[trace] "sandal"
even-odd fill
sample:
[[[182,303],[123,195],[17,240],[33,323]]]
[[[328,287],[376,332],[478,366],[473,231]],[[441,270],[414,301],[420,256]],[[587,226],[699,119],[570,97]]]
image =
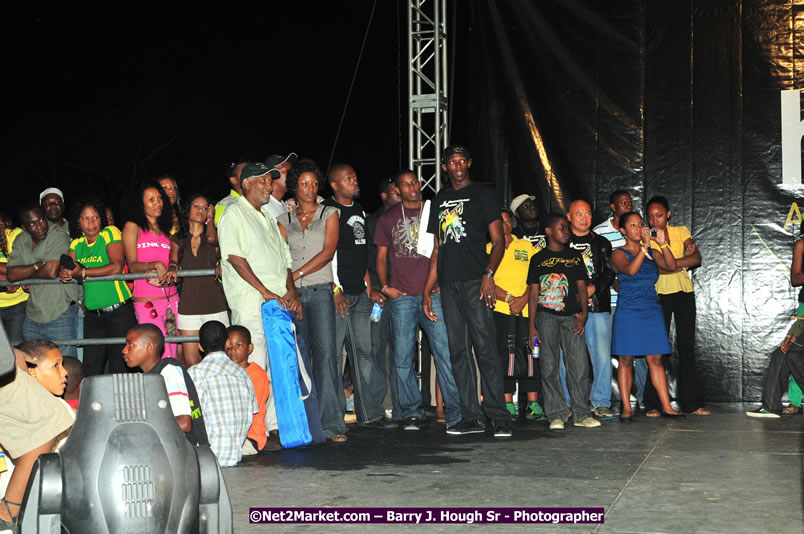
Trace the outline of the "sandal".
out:
[[[785,415],[793,415],[797,414],[801,412],[801,406],[797,406],[793,404],[791,404],[786,407],[782,409],[782,414]]]
[[[328,438],[330,442],[337,443],[343,443],[347,441],[348,437],[344,434],[334,434]]]
[[[438,418],[436,419],[438,423],[444,423],[446,422],[445,413],[443,412],[437,412],[436,417]]]
[[[18,506],[16,507],[21,508],[21,503],[18,503],[8,500],[5,498],[0,499],[3,504],[9,516],[10,520],[0,519],[0,529],[5,530],[9,530],[13,533],[18,532],[19,525],[18,524],[18,516],[15,516],[11,511],[9,505]]]
[[[660,411],[656,409],[651,409],[653,410],[649,410],[644,414],[648,417],[650,417],[655,418],[660,416]]]
[[[692,412],[690,412],[694,415],[706,416],[711,415],[710,411],[704,407],[700,407]]]

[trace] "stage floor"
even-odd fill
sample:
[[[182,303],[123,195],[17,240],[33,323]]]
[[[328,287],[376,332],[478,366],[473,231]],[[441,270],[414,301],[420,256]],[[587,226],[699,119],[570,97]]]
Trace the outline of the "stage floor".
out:
[[[462,436],[446,436],[443,424],[427,423],[417,432],[398,430],[369,430],[350,425],[349,442],[249,457],[236,467],[223,470],[232,501],[235,533],[258,532],[371,532],[378,531],[455,532],[550,532],[557,531],[642,533],[677,532],[804,532],[802,477],[804,470],[804,419],[801,415],[772,419],[750,419],[743,412],[757,405],[713,405],[711,416],[687,416],[684,420],[651,419],[639,412],[632,424],[605,420],[599,429],[568,427],[563,431],[548,431],[546,423],[515,423],[513,438],[493,438],[491,433]],[[249,525],[248,507],[603,507],[606,521],[599,525],[477,524],[390,525],[386,524],[291,524]]]

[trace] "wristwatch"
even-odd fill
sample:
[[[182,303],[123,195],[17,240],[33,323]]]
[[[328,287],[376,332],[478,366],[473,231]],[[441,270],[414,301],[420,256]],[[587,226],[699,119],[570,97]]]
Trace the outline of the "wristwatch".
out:
[[[303,271],[299,271],[299,276],[300,280],[304,275],[304,272]]]
[[[484,275],[489,277],[492,278],[493,278],[494,274],[494,270],[490,269],[489,269],[485,271],[484,270]]]

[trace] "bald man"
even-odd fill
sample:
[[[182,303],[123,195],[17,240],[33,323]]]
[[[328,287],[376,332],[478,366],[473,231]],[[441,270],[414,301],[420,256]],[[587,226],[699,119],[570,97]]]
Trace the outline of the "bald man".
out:
[[[589,399],[593,408],[594,415],[603,420],[616,418],[611,409],[611,385],[612,375],[611,352],[611,319],[610,290],[615,274],[611,266],[612,247],[609,240],[591,231],[592,213],[591,206],[586,201],[578,199],[571,203],[567,216],[570,223],[571,236],[569,246],[580,252],[584,260],[588,276],[587,292],[588,304],[588,318],[586,328],[586,341],[591,361],[594,376]]]

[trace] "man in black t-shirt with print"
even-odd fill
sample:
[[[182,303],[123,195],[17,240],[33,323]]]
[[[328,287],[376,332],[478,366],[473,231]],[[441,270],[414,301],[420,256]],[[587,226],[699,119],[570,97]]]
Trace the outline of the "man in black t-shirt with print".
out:
[[[559,373],[560,350],[563,350],[574,425],[588,428],[600,426],[600,422],[592,416],[588,403],[590,388],[588,379],[589,367],[584,330],[588,316],[586,290],[587,271],[581,254],[567,246],[570,239],[570,226],[567,217],[562,214],[552,214],[547,217],[545,232],[547,239],[547,247],[539,252],[531,259],[527,281],[529,285],[530,341],[532,347],[534,335],[539,337],[541,349],[540,366],[545,413],[550,422],[550,430],[562,430],[569,416]]]
[[[486,186],[472,182],[469,176],[471,158],[466,147],[454,145],[445,149],[442,156],[442,170],[447,173],[452,188],[440,192],[432,201],[427,230],[435,235],[435,247],[430,260],[430,267],[423,293],[422,307],[425,315],[431,320],[444,320],[446,325],[453,373],[460,396],[462,421],[447,428],[447,434],[479,433],[485,430],[484,420],[488,419],[494,427],[494,437],[511,437],[510,415],[505,407],[502,365],[497,354],[496,334],[492,312],[497,298],[493,276],[502,258],[505,247],[500,211],[493,190]],[[467,331],[474,347],[484,400],[482,412],[479,404],[472,358],[471,347],[467,342]],[[439,285],[444,318],[438,317],[433,313],[431,295],[437,279]],[[492,245],[491,252],[486,254],[486,244],[490,241]]]
[[[333,265],[336,265],[334,293],[336,320],[336,336],[335,343],[339,364],[338,369],[342,369],[342,347],[346,341],[355,399],[355,413],[360,426],[383,428],[396,428],[396,424],[386,423],[382,406],[383,398],[377,398],[377,392],[385,390],[379,386],[385,385],[385,376],[378,371],[371,353],[370,315],[374,301],[384,305],[385,297],[378,291],[371,288],[367,269],[368,255],[368,235],[363,208],[355,201],[359,196],[360,189],[355,170],[349,165],[336,163],[330,168],[328,179],[334,195],[322,203],[339,209],[339,238]],[[344,395],[338,395],[342,411],[346,412],[346,403]]]

